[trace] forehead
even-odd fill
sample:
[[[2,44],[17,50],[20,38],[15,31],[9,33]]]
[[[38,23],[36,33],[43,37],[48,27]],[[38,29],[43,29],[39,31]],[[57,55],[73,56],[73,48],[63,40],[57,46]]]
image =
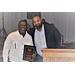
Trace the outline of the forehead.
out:
[[[27,23],[23,21],[18,24],[25,24]]]
[[[39,16],[37,16],[33,18],[33,21],[41,20]]]

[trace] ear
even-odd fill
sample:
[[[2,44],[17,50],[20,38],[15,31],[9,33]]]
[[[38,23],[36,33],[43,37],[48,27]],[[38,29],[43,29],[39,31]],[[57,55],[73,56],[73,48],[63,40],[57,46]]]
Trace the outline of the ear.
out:
[[[41,22],[42,24],[42,20],[41,18]]]
[[[42,22],[42,19],[41,20]]]

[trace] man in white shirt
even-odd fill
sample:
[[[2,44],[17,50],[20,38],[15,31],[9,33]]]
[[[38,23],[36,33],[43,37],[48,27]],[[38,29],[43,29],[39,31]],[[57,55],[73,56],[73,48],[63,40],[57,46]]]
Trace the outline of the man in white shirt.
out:
[[[18,25],[18,30],[8,35],[7,39],[5,41],[3,51],[3,60],[4,62],[8,62],[8,55],[9,57],[9,61],[14,62],[29,62],[24,60],[23,59],[23,55],[24,45],[33,45],[32,38],[27,32],[27,22],[25,20],[21,20]],[[34,58],[34,53],[32,57]]]

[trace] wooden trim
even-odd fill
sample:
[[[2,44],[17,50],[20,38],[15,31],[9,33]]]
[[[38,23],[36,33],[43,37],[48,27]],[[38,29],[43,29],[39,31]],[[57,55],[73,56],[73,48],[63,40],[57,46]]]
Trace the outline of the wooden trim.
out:
[[[75,49],[50,49],[44,48],[46,49],[42,49],[43,55],[43,62],[75,62]]]

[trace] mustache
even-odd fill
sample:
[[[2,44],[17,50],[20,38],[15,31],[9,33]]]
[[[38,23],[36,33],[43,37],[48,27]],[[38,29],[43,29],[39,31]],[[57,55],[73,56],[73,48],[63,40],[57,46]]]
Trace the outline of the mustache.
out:
[[[25,28],[20,28],[21,30],[25,30]]]
[[[41,24],[37,24],[33,27],[38,30],[42,27],[42,23]],[[38,25],[38,26],[37,27],[37,25]]]
[[[23,27],[19,28],[21,30],[27,30],[27,28],[21,28]]]

